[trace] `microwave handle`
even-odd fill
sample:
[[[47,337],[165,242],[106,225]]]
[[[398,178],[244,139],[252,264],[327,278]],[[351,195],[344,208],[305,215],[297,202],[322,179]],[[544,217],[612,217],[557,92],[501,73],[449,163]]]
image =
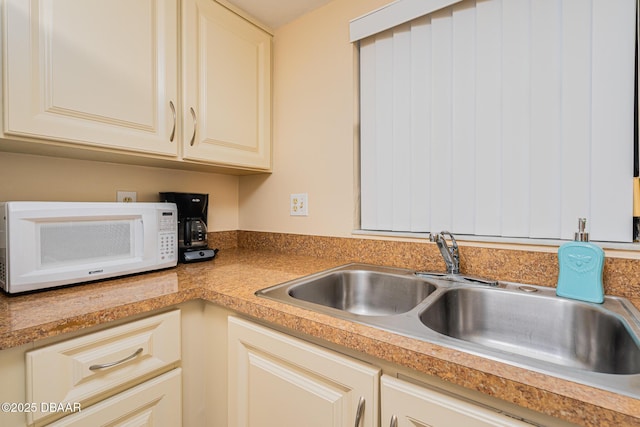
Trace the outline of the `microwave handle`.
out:
[[[137,228],[136,233],[136,238],[138,242],[144,242],[145,233],[144,226],[144,219],[141,215],[137,222],[138,222],[139,225],[135,228]],[[138,252],[136,256],[142,256],[144,252],[144,248],[142,247],[138,247],[138,245],[135,246],[139,248],[135,251]],[[144,243],[142,243],[142,246],[144,246]]]

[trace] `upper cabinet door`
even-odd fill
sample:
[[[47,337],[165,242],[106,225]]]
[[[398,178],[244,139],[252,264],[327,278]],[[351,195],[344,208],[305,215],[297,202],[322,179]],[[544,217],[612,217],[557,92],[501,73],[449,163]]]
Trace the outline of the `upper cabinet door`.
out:
[[[216,2],[209,0],[184,0],[183,5],[183,57],[184,65],[183,78],[184,98],[183,111],[184,127],[183,131],[184,159],[222,164],[241,168],[267,171],[271,169],[271,35]]]
[[[7,0],[5,12],[6,29],[4,123],[4,134],[32,138],[41,138],[173,156],[178,154],[177,104],[178,86],[177,76],[178,62],[177,0]]]

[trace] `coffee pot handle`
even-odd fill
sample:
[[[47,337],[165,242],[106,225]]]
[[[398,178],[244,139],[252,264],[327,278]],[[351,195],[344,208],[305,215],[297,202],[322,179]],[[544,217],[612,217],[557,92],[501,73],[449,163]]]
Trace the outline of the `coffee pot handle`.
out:
[[[183,239],[185,247],[186,246],[190,246],[191,244],[191,221],[187,219],[187,220],[184,221],[184,234]]]

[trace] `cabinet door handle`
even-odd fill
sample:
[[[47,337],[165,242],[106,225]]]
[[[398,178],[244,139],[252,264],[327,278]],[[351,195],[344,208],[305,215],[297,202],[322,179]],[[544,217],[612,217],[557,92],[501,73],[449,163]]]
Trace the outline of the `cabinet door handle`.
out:
[[[195,141],[196,134],[197,124],[196,114],[193,108],[194,107],[190,107],[190,112],[192,116],[194,129],[193,127],[193,133],[190,142],[190,146],[193,146]]]
[[[143,352],[143,348],[138,348],[134,353],[118,361],[101,364],[92,365],[88,368],[93,371],[107,368],[118,365],[135,358]]]
[[[173,142],[175,136],[176,126],[176,110],[173,101],[170,101],[169,103],[171,110],[173,118],[173,127],[170,136],[170,142]]]
[[[394,415],[392,415],[390,423],[390,427],[397,427],[398,423],[397,417],[394,413]]]
[[[365,398],[361,396],[359,399],[358,405],[356,410],[355,427],[359,427],[361,422],[361,419],[363,415],[365,404]]]

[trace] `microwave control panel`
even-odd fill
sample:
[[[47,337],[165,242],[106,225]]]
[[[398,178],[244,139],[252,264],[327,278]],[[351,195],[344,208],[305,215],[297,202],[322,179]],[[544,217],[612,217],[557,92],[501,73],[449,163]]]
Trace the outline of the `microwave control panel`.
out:
[[[178,245],[177,242],[177,211],[160,211],[158,220],[159,224],[158,230],[159,246],[159,256],[161,261],[172,261],[177,260]]]

